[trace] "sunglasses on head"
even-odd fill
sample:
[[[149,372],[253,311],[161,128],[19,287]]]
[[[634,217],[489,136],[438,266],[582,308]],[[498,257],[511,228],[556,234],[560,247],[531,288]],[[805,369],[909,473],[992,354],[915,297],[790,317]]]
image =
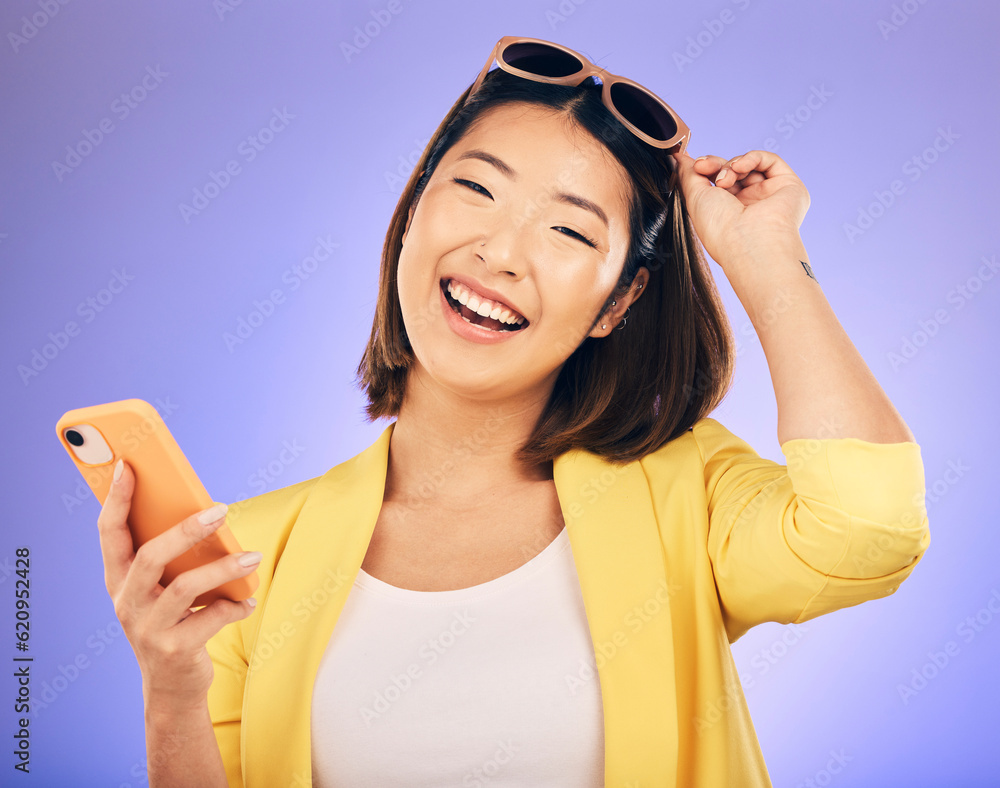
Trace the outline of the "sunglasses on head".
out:
[[[495,60],[504,71],[520,77],[538,82],[575,86],[590,76],[598,76],[602,83],[602,100],[615,117],[639,139],[654,147],[684,153],[690,140],[690,129],[664,101],[646,88],[631,80],[608,72],[598,67],[585,57],[566,47],[540,39],[506,36],[498,41],[469,93],[469,99],[477,92]]]

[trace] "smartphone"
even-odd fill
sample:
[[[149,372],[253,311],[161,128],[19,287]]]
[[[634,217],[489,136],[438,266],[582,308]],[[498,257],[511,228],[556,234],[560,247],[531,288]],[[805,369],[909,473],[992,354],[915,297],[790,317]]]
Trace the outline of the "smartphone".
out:
[[[127,521],[135,549],[193,514],[215,504],[155,408],[141,399],[128,399],[69,411],[57,421],[56,430],[59,439],[100,503],[105,501],[112,481],[114,466],[120,458],[130,465],[135,477],[135,486]],[[180,573],[211,562],[227,554],[242,551],[230,529],[224,525],[167,565],[160,580],[165,587]],[[230,581],[196,598],[192,607],[204,606],[219,598],[238,601],[251,597],[259,582],[256,570],[249,575]]]

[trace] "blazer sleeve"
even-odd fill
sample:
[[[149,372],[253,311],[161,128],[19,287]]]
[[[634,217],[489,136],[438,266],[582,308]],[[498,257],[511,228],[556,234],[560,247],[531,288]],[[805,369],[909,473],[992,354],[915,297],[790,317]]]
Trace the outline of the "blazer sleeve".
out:
[[[243,729],[248,723],[243,717],[244,694],[255,642],[276,566],[299,512],[318,477],[228,505],[226,522],[243,550],[259,550],[263,557],[257,568],[259,584],[253,595],[257,602],[256,610],[246,618],[226,625],[208,640],[207,649],[213,663],[214,675],[208,694],[208,706],[216,738],[224,764],[230,788],[244,788],[241,760]]]
[[[829,612],[893,593],[918,564],[930,541],[925,502],[924,468],[918,443],[874,443],[854,438],[788,440],[780,446],[787,465],[761,458],[751,447],[713,419],[701,419],[692,430],[703,459],[709,521],[708,550],[729,639],[733,642],[750,628],[761,622],[799,623]]]
[[[230,788],[243,788],[241,761],[241,730],[244,687],[248,669],[248,663],[244,648],[240,622],[235,622],[224,627],[208,641],[207,648],[213,662],[214,676],[208,695],[209,708],[215,734],[225,768]]]

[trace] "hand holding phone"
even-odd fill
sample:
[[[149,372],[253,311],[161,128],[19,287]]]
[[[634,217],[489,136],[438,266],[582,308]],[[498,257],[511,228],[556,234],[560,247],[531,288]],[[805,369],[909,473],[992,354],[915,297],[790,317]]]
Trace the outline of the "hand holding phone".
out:
[[[191,515],[212,506],[213,501],[156,410],[144,400],[130,399],[69,411],[61,417],[56,426],[57,436],[99,501],[103,503],[110,489],[114,467],[119,458],[131,465],[135,478],[127,520],[135,550]],[[242,551],[230,529],[223,524],[215,533],[206,536],[167,564],[159,581],[165,587],[183,572],[207,564],[224,556]],[[256,588],[258,580],[254,574],[203,591],[194,600],[191,606],[204,606],[219,598],[239,601],[250,596]]]
[[[195,598],[214,588],[246,577],[260,563],[260,553],[229,554],[196,568],[184,571],[164,588],[159,583],[165,567],[224,526],[225,504],[218,504],[191,515],[133,551],[132,536],[126,524],[137,481],[130,467],[123,462],[120,478],[111,485],[98,519],[106,586],[121,625],[137,657],[143,679],[143,691],[148,710],[152,708],[165,715],[200,707],[204,703],[215,672],[205,644],[225,625],[247,617],[254,609],[255,600],[232,601],[221,598],[198,610],[191,610]]]

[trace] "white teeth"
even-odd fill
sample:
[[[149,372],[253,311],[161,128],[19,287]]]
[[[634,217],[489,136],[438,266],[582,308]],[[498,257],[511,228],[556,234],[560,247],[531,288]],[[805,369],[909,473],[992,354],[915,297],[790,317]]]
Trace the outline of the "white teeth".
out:
[[[482,316],[488,316],[493,319],[511,325],[521,325],[525,322],[524,318],[506,307],[484,298],[473,292],[460,283],[454,280],[450,280],[447,285],[447,291],[454,299],[474,312]]]

